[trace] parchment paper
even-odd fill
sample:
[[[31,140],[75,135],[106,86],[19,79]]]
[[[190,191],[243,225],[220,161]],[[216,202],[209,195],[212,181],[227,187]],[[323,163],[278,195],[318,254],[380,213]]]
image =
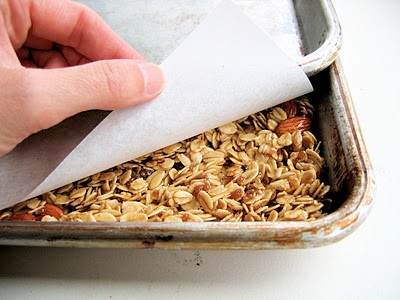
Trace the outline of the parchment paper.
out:
[[[155,100],[122,110],[113,111],[108,116],[106,112],[86,112],[67,120],[55,127],[30,137],[10,153],[0,159],[0,208],[4,208],[108,168],[190,137],[205,131],[312,91],[312,87],[303,71],[258,28],[243,14],[241,10],[229,1],[222,1],[216,8],[161,65],[166,74],[167,84],[165,91]]]

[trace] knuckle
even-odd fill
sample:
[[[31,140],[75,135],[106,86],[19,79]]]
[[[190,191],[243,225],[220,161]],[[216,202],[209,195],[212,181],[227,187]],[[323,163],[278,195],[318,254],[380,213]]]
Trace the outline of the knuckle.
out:
[[[123,76],[119,67],[111,62],[104,62],[100,64],[101,72],[99,73],[102,77],[100,81],[107,94],[111,97],[120,99],[126,97],[126,95],[123,84]]]
[[[122,60],[111,60],[109,61],[103,61],[99,64],[101,77],[100,82],[103,86],[100,90],[109,96],[109,102],[110,108],[114,108],[113,106],[118,104],[118,107],[125,107],[132,104],[132,100],[142,96],[144,87],[143,79],[139,68],[130,61]]]

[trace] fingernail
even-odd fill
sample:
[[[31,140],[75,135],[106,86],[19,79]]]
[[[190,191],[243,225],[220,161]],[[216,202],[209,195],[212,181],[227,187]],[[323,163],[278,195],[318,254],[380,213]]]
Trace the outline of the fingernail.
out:
[[[163,72],[157,65],[149,63],[143,63],[139,65],[139,67],[142,72],[144,80],[145,86],[146,91],[149,96],[154,96],[160,94],[164,87],[164,74]]]

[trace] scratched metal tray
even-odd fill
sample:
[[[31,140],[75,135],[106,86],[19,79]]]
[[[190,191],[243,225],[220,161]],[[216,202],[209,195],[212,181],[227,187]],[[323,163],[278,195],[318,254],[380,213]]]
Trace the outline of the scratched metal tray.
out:
[[[366,217],[371,207],[374,189],[374,182],[370,163],[347,86],[340,65],[335,61],[330,67],[311,78],[315,91],[308,96],[316,108],[313,131],[322,142],[322,154],[326,160],[325,176],[324,181],[331,185],[330,197],[332,202],[328,215],[318,220],[307,222],[244,222],[238,223],[226,222],[184,223],[86,223],[46,222],[0,222],[0,244],[7,245],[98,247],[165,248],[197,249],[201,248],[216,249],[257,249],[300,248],[321,246],[340,240],[356,229]]]
[[[330,0],[233,0],[240,8],[290,56],[298,63],[309,76],[315,74],[329,66],[336,57],[342,41],[340,25]],[[150,61],[160,63],[182,42],[220,0],[121,0],[117,1],[97,0],[77,0],[91,7],[122,37]]]

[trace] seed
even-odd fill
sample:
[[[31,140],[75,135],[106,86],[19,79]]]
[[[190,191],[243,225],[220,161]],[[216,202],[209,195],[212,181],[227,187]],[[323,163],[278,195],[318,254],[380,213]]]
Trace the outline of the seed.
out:
[[[53,201],[54,204],[59,205],[63,205],[68,204],[74,200],[70,198],[70,197],[66,195],[59,194],[55,197],[57,198]]]
[[[204,222],[202,218],[190,213],[184,213],[182,216],[182,220],[185,222]]]
[[[26,206],[30,209],[35,209],[40,205],[41,201],[39,199],[35,198],[33,199],[32,199],[28,201]]]
[[[309,184],[313,183],[316,179],[316,173],[314,169],[309,169],[311,170],[304,171],[304,172],[301,179],[301,183],[308,184]]]
[[[132,175],[132,170],[130,169],[128,170],[121,176],[120,181],[121,185],[124,185],[131,179]]]
[[[286,179],[282,179],[273,182],[269,184],[269,188],[275,189],[279,191],[285,191],[290,189],[290,185],[289,183]]]
[[[201,153],[198,152],[193,154],[192,153],[191,158],[193,163],[195,164],[199,164],[201,163],[203,158],[201,154]]]
[[[258,137],[253,133],[249,133],[247,134],[243,134],[239,135],[240,140],[248,142],[251,141],[255,140]]]
[[[104,213],[98,213],[94,215],[94,219],[95,218],[97,222],[116,222],[117,220],[115,216],[110,213],[106,212]]]
[[[134,201],[129,201],[122,203],[122,212],[125,214],[129,212],[133,212],[135,213],[142,212],[144,211],[146,207],[143,203]]]
[[[180,205],[183,205],[188,203],[193,200],[193,195],[190,193],[186,191],[179,191],[181,190],[174,192],[173,198],[176,203]]]
[[[138,178],[140,179],[137,179],[131,182],[130,187],[133,190],[140,190],[144,189],[147,185],[147,182],[142,178]]]
[[[181,148],[181,144],[180,143],[176,143],[176,144],[171,145],[167,147],[163,148],[163,152],[167,153],[171,153],[175,152]]]
[[[147,222],[148,218],[148,216],[144,213],[140,213],[128,212],[120,217],[120,222]]]
[[[308,214],[306,211],[302,210],[293,210],[289,211],[286,211],[284,214],[285,219],[293,221],[305,221],[307,220]]]
[[[206,212],[207,212],[211,213],[213,209],[214,205],[212,200],[208,193],[202,190],[202,191],[199,192],[198,196],[198,200],[200,204]]]
[[[46,215],[40,219],[42,220],[40,221],[49,222],[54,222],[58,221],[58,219],[52,216]]]
[[[196,153],[199,152],[206,147],[204,141],[199,139],[197,139],[193,140],[190,144],[190,148],[192,151]]]
[[[83,222],[97,222],[96,218],[91,214],[89,213],[84,213],[80,215],[79,219]]]
[[[191,165],[191,161],[186,155],[182,154],[178,154],[178,158],[183,165],[185,166],[189,166]]]
[[[249,170],[245,172],[238,178],[237,183],[242,186],[244,186],[248,184],[254,180],[257,176],[258,174],[258,170],[254,169],[253,170]]]
[[[164,222],[183,222],[181,217],[173,215],[171,216],[169,216],[164,219]]]
[[[283,195],[285,196],[281,196],[276,198],[276,202],[279,204],[288,204],[292,203],[295,199],[293,195]]]
[[[280,107],[274,107],[272,111],[272,115],[277,121],[278,119],[278,121],[287,119],[287,115],[285,111],[286,110],[284,110]]]
[[[222,126],[218,127],[218,128],[220,131],[222,133],[231,135],[237,132],[237,128],[235,124],[233,123],[230,123],[226,124]]]
[[[158,206],[154,209],[147,213],[147,216],[150,217],[157,215],[164,211],[166,209],[165,206],[161,205],[159,206]]]
[[[87,188],[81,188],[76,190],[75,190],[70,194],[70,198],[73,199],[79,198],[84,196],[86,192]]]
[[[276,222],[278,220],[278,216],[279,216],[278,212],[274,210],[273,209],[270,213],[269,217],[268,217],[267,221],[274,222]]]
[[[146,181],[147,181],[149,185],[149,189],[153,189],[159,186],[161,183],[165,175],[165,171],[161,170],[159,170],[155,172],[150,176],[148,177]]]
[[[166,170],[170,170],[174,165],[175,162],[173,162],[175,161],[169,158],[166,158],[164,162],[162,163],[161,167]]]
[[[108,172],[106,173],[102,173],[100,176],[100,180],[103,181],[109,181],[113,180],[116,176],[114,172]]]

